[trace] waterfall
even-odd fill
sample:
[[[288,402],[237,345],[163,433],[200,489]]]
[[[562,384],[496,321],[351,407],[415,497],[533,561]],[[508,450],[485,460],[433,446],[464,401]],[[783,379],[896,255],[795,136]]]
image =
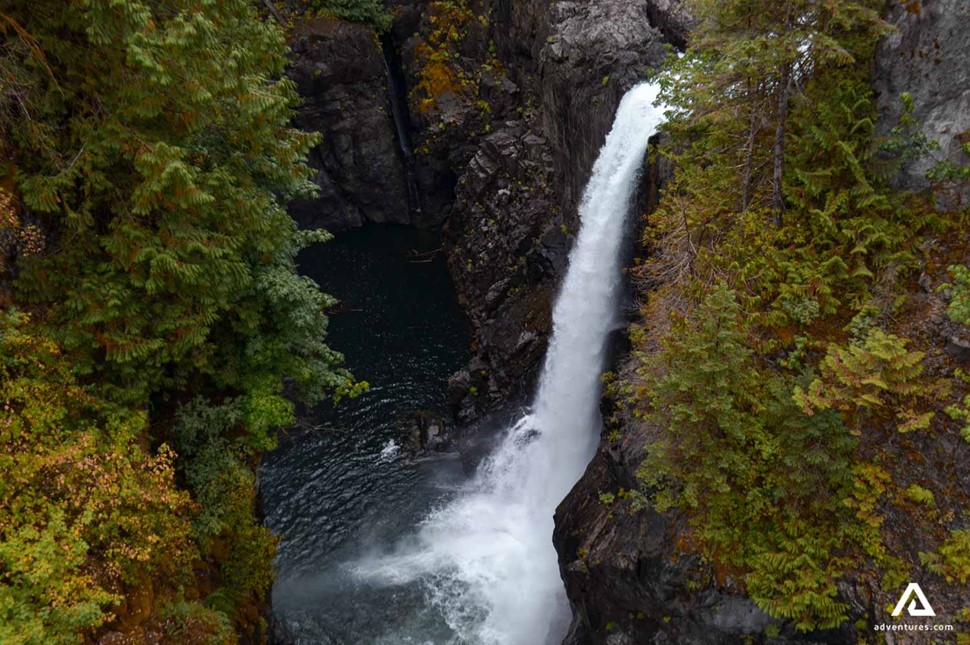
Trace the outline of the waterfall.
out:
[[[483,463],[473,481],[452,502],[432,513],[420,526],[415,542],[391,556],[359,564],[358,573],[398,584],[421,579],[460,642],[487,645],[536,645],[560,643],[569,620],[568,607],[552,540],[554,510],[582,474],[595,450],[601,426],[598,405],[608,335],[617,325],[617,302],[620,289],[621,249],[631,204],[649,139],[663,120],[663,109],[653,106],[659,90],[655,84],[638,84],[621,101],[612,128],[594,166],[579,209],[581,225],[553,314],[554,327],[538,390],[530,413],[510,428],[493,454]]]
[[[405,81],[400,59],[392,39],[388,33],[381,37],[381,48],[388,85],[388,100],[394,125],[406,183],[409,213],[417,213],[421,211],[419,194],[415,177],[415,162],[409,130],[410,119],[407,106]]]

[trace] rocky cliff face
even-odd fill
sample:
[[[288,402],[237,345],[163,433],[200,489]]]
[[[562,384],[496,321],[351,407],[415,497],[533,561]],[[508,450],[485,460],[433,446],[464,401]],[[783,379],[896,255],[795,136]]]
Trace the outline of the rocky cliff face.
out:
[[[483,51],[467,53],[462,62],[466,78],[474,78],[477,63],[479,96],[486,97],[487,117],[457,183],[456,198],[445,228],[452,274],[476,331],[478,356],[469,369],[453,378],[454,399],[460,400],[459,415],[466,418],[529,382],[543,354],[550,329],[551,305],[577,223],[577,203],[622,94],[664,60],[663,31],[680,17],[667,6],[659,7],[644,0],[624,0],[546,3],[537,1],[518,3],[498,0],[475,9],[488,18],[488,45]],[[467,144],[468,139],[459,131],[455,135]],[[419,84],[422,71],[413,73]]]
[[[730,588],[710,584],[714,573],[695,556],[682,549],[684,529],[680,516],[633,508],[627,492],[638,488],[635,473],[658,429],[638,426],[630,419],[619,419],[623,429],[620,440],[605,442],[572,492],[557,510],[554,543],[559,554],[561,571],[575,616],[564,645],[642,645],[648,643],[706,644],[735,643],[746,637],[759,637],[773,621],[750,600]],[[779,642],[785,641],[779,628]]]
[[[562,179],[562,207],[569,213],[574,212],[599,150],[612,124],[616,106],[627,89],[650,76],[651,68],[660,67],[665,57],[663,36],[649,19],[651,3],[645,1],[609,0],[598,2],[558,2],[548,8],[548,34],[539,55],[540,71],[542,78],[542,120],[545,133],[556,151],[556,172]]]
[[[398,122],[413,145],[413,158],[403,152],[388,98],[395,88],[381,55],[381,43],[367,27],[319,19],[307,22],[294,31],[292,76],[306,100],[299,117],[302,126],[322,132],[323,140],[312,156],[321,197],[294,206],[294,215],[302,224],[338,230],[371,222],[411,223],[426,227],[443,227],[443,241],[457,289],[476,333],[476,359],[451,381],[457,415],[468,420],[530,382],[543,354],[550,329],[551,305],[577,223],[576,206],[622,94],[664,60],[664,42],[682,42],[687,23],[675,0],[587,0],[563,2],[492,0],[396,0],[389,3],[395,22],[383,42],[401,68],[400,89],[408,110]]]
[[[970,32],[970,4],[962,0],[917,0],[910,2],[890,2],[886,18],[896,30],[883,40],[877,56],[873,87],[877,93],[877,102],[881,118],[879,129],[883,135],[898,123],[903,111],[902,95],[909,92],[914,104],[913,116],[926,139],[938,146],[938,150],[908,165],[899,178],[900,188],[921,190],[934,185],[939,207],[955,209],[970,205],[970,188],[943,181],[932,182],[926,178],[926,172],[941,161],[963,166],[970,162],[963,146],[970,144]]]
[[[323,18],[302,22],[291,35],[292,65],[290,74],[304,100],[298,114],[298,124],[305,129],[321,133],[322,141],[311,153],[310,163],[314,171],[313,180],[321,189],[317,199],[298,202],[292,206],[292,215],[303,225],[336,231],[359,226],[366,222],[410,223],[407,182],[391,109],[387,74],[379,43],[369,27]]]
[[[577,205],[590,170],[624,92],[663,62],[665,41],[682,44],[688,23],[676,0],[578,0],[561,2],[493,0],[396,0],[388,4],[396,20],[383,42],[399,60],[408,113],[399,122],[413,142],[413,158],[405,158],[388,99],[394,88],[381,55],[381,43],[367,27],[321,19],[306,22],[294,31],[292,74],[306,100],[299,117],[302,126],[322,132],[323,139],[311,158],[321,197],[295,205],[293,214],[302,224],[338,230],[371,222],[413,223],[428,227],[444,226],[443,240],[456,286],[476,333],[476,359],[451,381],[456,414],[468,420],[529,382],[542,357],[550,329],[551,305],[577,224]]]

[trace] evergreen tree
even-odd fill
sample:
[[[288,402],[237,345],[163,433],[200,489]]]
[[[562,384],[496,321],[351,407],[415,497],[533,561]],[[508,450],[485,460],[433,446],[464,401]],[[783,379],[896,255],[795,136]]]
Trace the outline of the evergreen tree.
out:
[[[690,526],[685,541],[707,559],[721,584],[732,578],[767,612],[801,630],[836,627],[850,617],[835,584],[851,570],[890,588],[904,576],[904,565],[882,541],[880,505],[887,502],[890,478],[879,455],[885,433],[927,432],[935,419],[930,399],[940,388],[927,382],[922,363],[927,354],[908,349],[906,339],[882,330],[899,298],[892,286],[916,267],[914,250],[939,221],[888,188],[894,162],[884,157],[874,136],[875,109],[868,76],[879,36],[886,32],[876,0],[843,0],[778,2],[697,0],[689,4],[698,20],[689,48],[663,75],[663,100],[669,105],[668,142],[660,151],[674,161],[675,174],[645,232],[650,254],[641,271],[646,296],[644,330],[633,334],[638,370],[625,389],[636,414],[658,429],[639,474],[650,504],[684,513]]]
[[[309,401],[348,383],[348,376],[336,367],[341,357],[321,343],[326,331],[325,307],[330,303],[308,280],[294,276],[293,259],[300,246],[323,236],[298,233],[283,207],[287,199],[310,189],[304,159],[315,138],[289,126],[296,95],[291,83],[281,76],[285,51],[281,29],[259,19],[249,1],[228,0],[206,3],[173,0],[118,3],[94,0],[66,5],[59,2],[14,2],[4,15],[21,28],[7,33],[15,40],[26,39],[43,55],[21,61],[36,81],[28,99],[34,109],[15,118],[43,123],[43,127],[9,129],[9,176],[14,177],[27,212],[50,223],[49,252],[22,261],[17,287],[21,302],[43,307],[50,329],[72,355],[117,399],[137,402],[153,392],[203,384],[245,392],[254,428],[286,421],[289,406],[280,396],[282,374],[293,377]]]
[[[271,430],[293,420],[293,404],[283,390],[308,403],[360,391],[326,342],[328,297],[295,272],[294,257],[303,245],[327,239],[324,232],[299,233],[285,209],[288,199],[311,190],[305,158],[316,137],[290,126],[297,93],[283,74],[286,49],[281,26],[262,20],[251,0],[10,0],[0,10],[0,251],[0,279],[16,288],[0,290],[0,407],[0,540],[0,640],[7,642],[75,642],[109,623],[117,601],[139,587],[153,589],[154,613],[174,643],[204,636],[223,643],[246,620],[242,607],[263,597],[270,582],[274,540],[254,517],[253,461],[274,442]],[[202,604],[193,571],[200,568],[207,587],[223,585]],[[176,476],[194,499],[175,488]]]
[[[792,102],[802,94],[809,79],[833,67],[843,67],[854,62],[858,54],[867,55],[875,37],[887,29],[877,13],[882,3],[871,0],[832,0],[825,2],[806,0],[779,3],[750,0],[694,0],[688,4],[697,20],[690,49],[674,66],[667,78],[667,101],[682,117],[673,121],[673,128],[705,133],[712,138],[690,153],[730,161],[737,175],[731,191],[741,212],[760,205],[774,209],[776,222],[785,208],[784,187],[785,148]]]

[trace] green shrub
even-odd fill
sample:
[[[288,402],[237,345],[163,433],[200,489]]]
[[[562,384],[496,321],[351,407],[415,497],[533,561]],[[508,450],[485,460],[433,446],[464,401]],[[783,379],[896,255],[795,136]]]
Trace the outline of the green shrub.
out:
[[[954,282],[943,286],[951,288],[951,295],[946,314],[954,321],[965,326],[970,326],[970,267],[962,265],[953,265],[947,268]]]
[[[970,393],[963,398],[961,402],[952,404],[945,408],[946,414],[952,419],[956,421],[962,421],[964,425],[960,429],[960,434],[967,443],[970,443]]]
[[[837,626],[845,617],[846,607],[836,600],[836,582],[845,570],[846,547],[861,553],[865,526],[844,518],[845,501],[852,496],[854,486],[853,461],[855,441],[836,413],[829,411],[809,416],[800,412],[790,396],[791,385],[786,378],[760,370],[749,344],[747,324],[732,290],[718,284],[689,318],[675,321],[655,362],[639,372],[644,381],[639,400],[649,402],[645,417],[664,429],[637,473],[660,511],[674,507],[687,511],[693,538],[719,571],[734,572],[743,578],[753,599],[773,617],[794,619],[800,629]]]
[[[225,613],[208,607],[197,601],[179,600],[165,604],[160,611],[166,636],[174,643],[205,643],[213,645],[221,645],[235,642],[235,637],[230,620]]]
[[[177,580],[197,554],[190,540],[188,518],[191,506],[187,495],[175,488],[172,451],[162,444],[153,456],[140,446],[147,427],[144,413],[132,412],[100,398],[80,383],[63,351],[23,314],[0,312],[0,643],[74,643],[110,618],[110,607],[120,600],[118,584],[139,585],[159,575]]]
[[[933,507],[936,504],[935,497],[932,492],[916,484],[913,484],[905,489],[904,494],[907,498],[917,504]]]
[[[821,410],[839,410],[853,429],[859,433],[866,413],[877,411],[891,404],[899,421],[898,430],[903,433],[928,427],[935,413],[929,411],[918,411],[917,398],[929,390],[922,379],[924,353],[906,350],[906,340],[873,328],[862,343],[845,347],[830,343],[819,368],[820,376],[814,379],[806,391],[797,385],[794,391],[794,399],[805,414],[811,415]]]
[[[370,24],[379,32],[387,31],[391,25],[392,17],[381,0],[309,0],[308,5],[310,9],[322,14],[353,22]]]
[[[920,553],[920,559],[933,572],[942,576],[949,582],[955,581],[965,586],[970,578],[970,530],[954,530],[940,547],[937,553]]]
[[[236,605],[250,598],[262,599],[272,582],[272,558],[275,553],[276,541],[255,517],[255,475],[248,464],[257,453],[241,430],[246,427],[245,401],[241,398],[229,399],[218,405],[212,405],[200,396],[179,408],[176,422],[172,429],[173,443],[182,455],[178,466],[199,508],[192,518],[193,536],[204,554],[226,553],[219,564],[222,583],[232,591],[232,600]]]

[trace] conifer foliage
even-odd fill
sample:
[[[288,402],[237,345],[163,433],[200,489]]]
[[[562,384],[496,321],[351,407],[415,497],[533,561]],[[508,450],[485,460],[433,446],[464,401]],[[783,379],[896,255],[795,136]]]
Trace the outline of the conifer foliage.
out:
[[[647,259],[640,269],[643,325],[634,327],[634,374],[615,386],[654,438],[639,471],[645,502],[661,510],[677,509],[687,519],[684,541],[710,564],[717,584],[734,585],[785,626],[804,631],[833,628],[854,619],[837,585],[850,572],[888,590],[906,578],[906,562],[884,544],[881,511],[897,485],[885,468],[884,444],[902,436],[939,431],[938,397],[954,383],[929,381],[923,365],[928,352],[914,350],[909,340],[892,332],[893,315],[905,299],[897,286],[914,272],[921,241],[961,220],[927,214],[926,202],[894,192],[889,184],[902,152],[912,149],[902,125],[885,144],[874,139],[876,113],[868,77],[878,38],[887,32],[877,0],[813,0],[782,2],[693,0],[689,4],[698,21],[686,54],[671,59],[661,79],[668,116],[668,142],[659,151],[674,162],[675,173],[645,231]],[[938,564],[951,578],[963,576],[961,566]],[[951,307],[959,316],[962,291],[955,287]],[[960,539],[946,557],[962,558]],[[948,416],[961,418],[963,408],[954,403]]]
[[[239,608],[266,593],[273,542],[253,516],[252,462],[273,443],[271,430],[292,420],[293,404],[284,390],[309,403],[358,391],[337,353],[324,344],[330,298],[295,273],[294,259],[301,246],[326,239],[324,232],[299,233],[284,209],[287,200],[311,190],[305,159],[316,138],[290,126],[297,95],[283,73],[286,49],[282,29],[262,19],[250,0],[11,0],[0,9],[0,182],[5,240],[19,238],[26,226],[43,234],[39,244],[3,246],[4,315],[0,329],[3,416],[0,423],[0,542],[0,640],[7,642],[73,642],[110,623],[118,601],[131,590],[155,588],[156,615],[167,617],[173,640],[187,624],[217,636],[240,617]],[[215,583],[233,586],[229,601],[200,604],[190,563],[200,558],[219,564]],[[198,427],[189,417],[210,407],[233,411],[206,431],[190,435],[176,427]],[[203,403],[184,406],[194,393]]]

